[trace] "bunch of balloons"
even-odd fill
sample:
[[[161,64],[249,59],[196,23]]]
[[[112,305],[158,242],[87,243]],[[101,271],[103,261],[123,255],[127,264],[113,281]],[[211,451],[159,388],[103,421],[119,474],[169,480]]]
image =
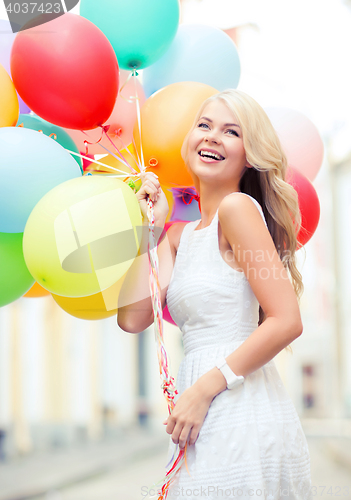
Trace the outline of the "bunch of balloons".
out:
[[[0,41],[0,148],[2,161],[0,165],[0,307],[22,297],[39,297],[51,294],[62,309],[81,319],[102,319],[117,313],[118,295],[128,269],[139,252],[141,216],[134,192],[141,186],[137,175],[143,165],[157,174],[170,208],[166,229],[175,222],[196,220],[201,217],[198,203],[190,196],[195,193],[192,179],[180,155],[181,145],[202,102],[220,90],[237,87],[240,77],[240,61],[236,46],[228,35],[216,28],[199,25],[179,25],[179,0],[131,0],[127,2],[120,0],[81,0],[80,16],[69,13],[13,35],[8,21],[0,21],[0,29],[5,34]],[[299,234],[300,243],[305,244],[316,229],[319,218],[319,201],[312,184],[323,159],[323,145],[315,126],[300,113],[282,108],[266,110],[280,137],[290,165],[288,180],[298,193],[303,226]],[[143,69],[143,86],[139,81],[137,71]],[[163,317],[173,323],[166,307]]]

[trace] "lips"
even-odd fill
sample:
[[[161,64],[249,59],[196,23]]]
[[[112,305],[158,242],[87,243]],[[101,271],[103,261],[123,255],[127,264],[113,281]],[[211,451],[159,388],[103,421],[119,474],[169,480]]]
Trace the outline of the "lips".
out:
[[[223,161],[225,158],[219,153],[215,150],[209,149],[201,149],[198,153],[200,157],[207,159],[217,161]]]

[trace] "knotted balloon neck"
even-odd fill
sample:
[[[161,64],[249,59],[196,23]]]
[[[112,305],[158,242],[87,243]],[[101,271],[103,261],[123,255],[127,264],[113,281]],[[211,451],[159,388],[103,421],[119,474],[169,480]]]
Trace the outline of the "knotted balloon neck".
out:
[[[84,140],[85,150],[85,155],[87,155],[89,151],[88,150],[88,145],[95,145],[101,142],[101,141],[105,132],[106,135],[110,127],[110,125],[101,126],[103,125],[99,126],[101,129],[101,136],[97,141],[93,142],[87,141],[86,139]]]
[[[183,203],[187,205],[191,204],[193,200],[194,200],[198,201],[200,213],[201,211],[200,197],[199,195],[196,191],[192,190],[190,191],[185,188],[179,191],[179,195],[182,199]]]

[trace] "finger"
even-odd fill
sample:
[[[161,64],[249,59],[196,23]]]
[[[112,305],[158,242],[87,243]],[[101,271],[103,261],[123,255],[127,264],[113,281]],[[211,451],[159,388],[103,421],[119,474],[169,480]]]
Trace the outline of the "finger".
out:
[[[156,174],[152,171],[144,171],[140,173],[140,177],[141,179],[145,178],[150,177],[150,175],[154,177],[158,178],[157,174]]]
[[[183,429],[183,424],[178,423],[174,428],[172,434],[172,440],[175,444],[179,444],[179,440],[181,433]]]
[[[198,437],[199,433],[199,428],[196,426],[194,426],[191,431],[189,438],[189,445],[194,445]]]
[[[156,190],[161,186],[157,180],[158,179],[146,179],[142,185],[141,187],[148,186],[152,187]]]
[[[153,172],[152,170],[148,170],[148,171],[144,173],[144,175],[156,177],[156,179],[158,179],[158,175]]]
[[[152,197],[158,196],[157,189],[153,184],[148,184],[150,183],[146,184],[140,189],[140,194],[144,195],[145,198],[148,194],[151,198]]]
[[[139,198],[142,194],[143,195],[155,196],[157,192],[157,188],[153,185],[155,184],[149,183],[148,181],[144,183],[138,192],[137,195],[139,194]]]
[[[184,449],[191,427],[192,426],[184,426],[181,433],[179,437],[179,445],[180,449]]]
[[[158,184],[159,186],[158,176],[151,172],[149,172],[141,176],[142,183],[143,183],[148,180],[149,180]]]
[[[168,419],[167,423],[166,432],[171,435],[173,434],[173,431],[175,427],[175,423],[172,420]]]

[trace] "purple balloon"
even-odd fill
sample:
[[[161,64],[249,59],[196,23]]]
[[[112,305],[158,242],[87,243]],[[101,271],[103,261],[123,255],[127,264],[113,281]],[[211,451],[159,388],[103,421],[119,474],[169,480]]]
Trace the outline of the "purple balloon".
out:
[[[201,219],[201,213],[199,209],[198,202],[192,198],[191,193],[196,194],[195,188],[172,188],[174,203],[172,214],[170,220],[182,220],[193,221]]]
[[[12,46],[16,35],[12,31],[9,21],[5,20],[0,20],[0,63],[11,77],[10,63],[10,59]],[[30,112],[30,108],[28,107],[17,93],[18,97],[19,105],[21,114],[26,114]]]

